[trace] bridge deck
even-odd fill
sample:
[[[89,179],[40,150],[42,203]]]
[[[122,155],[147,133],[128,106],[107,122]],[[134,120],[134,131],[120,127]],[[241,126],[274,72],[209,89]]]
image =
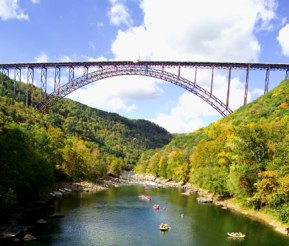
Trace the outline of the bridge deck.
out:
[[[137,66],[163,67],[194,67],[206,69],[208,68],[225,69],[231,68],[232,69],[245,69],[250,68],[250,70],[256,70],[260,69],[263,70],[267,69],[274,70],[284,70],[289,69],[289,64],[273,63],[252,63],[230,62],[188,62],[166,61],[105,61],[95,61],[93,62],[58,62],[36,63],[12,63],[0,64],[0,68],[9,69],[17,67],[18,68],[43,68],[41,67],[49,68],[53,68],[57,67],[61,68],[68,67],[84,67],[115,66],[123,66],[127,65],[131,66],[135,64]]]

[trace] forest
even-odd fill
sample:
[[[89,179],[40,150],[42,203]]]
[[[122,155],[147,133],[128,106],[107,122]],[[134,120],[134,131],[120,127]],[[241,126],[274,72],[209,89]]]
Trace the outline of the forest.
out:
[[[162,147],[172,139],[172,135],[157,125],[145,120],[133,120],[122,117],[118,114],[110,113],[88,107],[80,103],[67,99],[60,100],[46,112],[40,112],[36,110],[40,95],[39,89],[33,87],[33,98],[30,88],[24,83],[16,85],[17,90],[14,95],[14,81],[0,73],[0,208],[23,202],[29,198],[37,196],[58,181],[83,181],[98,182],[109,175],[117,176],[124,170],[132,170],[142,152],[146,150]]]
[[[247,105],[242,107],[227,117],[222,119],[192,133],[178,135],[168,144],[162,148],[147,151],[143,153],[134,169],[138,173],[151,174],[184,183],[188,182],[220,196],[233,198],[244,206],[270,212],[279,220],[289,225],[289,106],[289,80],[284,80],[279,86]]]
[[[172,135],[164,129],[146,120],[130,120],[119,115],[91,108],[69,99],[62,99],[47,112],[39,112],[34,108],[39,103],[40,91],[35,87],[33,91],[33,99],[26,97],[29,88],[24,84],[17,86],[17,100],[14,100],[13,83],[17,83],[0,73],[0,208],[19,203],[29,197],[36,196],[59,180],[98,182],[109,175],[117,176],[124,170],[133,170],[138,173],[149,174],[184,183],[190,183],[220,196],[234,198],[244,206],[273,213],[277,219],[289,225],[289,80],[282,81],[279,86],[249,104],[243,106],[230,115],[192,133]]]

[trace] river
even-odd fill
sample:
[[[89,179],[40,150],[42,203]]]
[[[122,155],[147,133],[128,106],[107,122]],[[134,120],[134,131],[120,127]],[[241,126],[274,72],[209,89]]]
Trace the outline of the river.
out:
[[[65,194],[62,199],[55,202],[54,212],[64,213],[65,217],[60,219],[50,218],[45,226],[37,236],[38,240],[24,245],[35,246],[91,246],[98,245],[103,246],[142,245],[155,246],[164,245],[224,246],[228,245],[265,246],[284,246],[289,245],[289,237],[276,232],[269,226],[260,222],[252,220],[242,215],[218,207],[212,204],[199,204],[194,195],[183,195],[178,188],[160,188],[152,187],[146,190],[140,185],[125,185],[94,193],[86,192]],[[232,231],[241,232],[247,235],[245,239],[230,239],[225,234]],[[160,223],[167,223],[172,227],[166,232],[160,232],[159,227]],[[145,201],[138,198],[141,193],[151,196],[151,201]],[[153,210],[153,204],[159,204],[160,210]]]

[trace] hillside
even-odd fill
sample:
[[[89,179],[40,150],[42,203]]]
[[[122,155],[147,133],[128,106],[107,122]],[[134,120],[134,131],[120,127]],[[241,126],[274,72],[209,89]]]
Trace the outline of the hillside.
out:
[[[57,126],[63,133],[76,135],[80,139],[91,142],[97,145],[99,149],[112,155],[121,158],[123,163],[123,168],[130,169],[133,167],[142,152],[148,149],[162,147],[170,141],[172,137],[165,129],[155,124],[145,120],[131,120],[114,113],[110,113],[96,109],[88,107],[80,103],[68,99],[64,99],[51,109],[50,113],[46,115],[47,119],[53,126]]]
[[[289,123],[289,79],[280,83],[278,87],[251,103],[242,107],[227,117],[211,124],[207,127],[192,133],[178,135],[167,145],[160,149],[144,152],[135,168],[136,172],[161,176],[172,180],[192,183],[213,193],[228,197],[233,197],[246,206],[257,209],[270,210],[280,221],[289,224]]]
[[[23,83],[21,86],[20,95],[20,101],[14,101],[13,96],[13,81],[0,73],[0,194],[0,205],[12,203],[24,197],[36,194],[51,184],[57,179],[82,180],[96,181],[109,175],[119,175],[123,169],[132,169],[142,152],[146,150],[161,147],[168,143],[173,137],[164,129],[155,124],[145,120],[131,120],[118,115],[91,108],[69,99],[61,99],[57,105],[52,106],[49,112],[40,113],[32,107],[25,107],[25,96],[27,89]],[[38,104],[39,90],[35,88],[33,96],[33,103],[29,97],[29,103]]]

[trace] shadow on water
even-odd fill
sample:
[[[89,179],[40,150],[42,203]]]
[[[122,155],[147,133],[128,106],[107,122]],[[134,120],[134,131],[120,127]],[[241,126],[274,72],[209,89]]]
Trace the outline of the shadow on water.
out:
[[[61,219],[48,219],[48,225],[39,233],[37,241],[24,245],[35,246],[45,245],[58,246],[65,246],[114,245],[118,246],[127,245],[174,245],[178,246],[187,245],[206,246],[211,245],[215,246],[238,245],[254,246],[258,245],[267,246],[277,245],[282,246],[289,245],[289,238],[276,232],[270,227],[259,222],[251,220],[241,215],[220,208],[211,204],[198,204],[195,195],[183,196],[178,188],[152,188],[145,190],[143,186],[122,186],[95,193],[81,193],[67,194],[60,200],[55,203],[55,212],[64,213],[65,217]],[[227,238],[226,233],[233,231],[246,233],[246,238],[242,240]],[[172,227],[166,232],[160,232],[159,227],[160,223],[167,223]],[[145,201],[138,198],[141,193],[151,196],[151,201]],[[153,204],[159,204],[160,210],[153,210]]]

